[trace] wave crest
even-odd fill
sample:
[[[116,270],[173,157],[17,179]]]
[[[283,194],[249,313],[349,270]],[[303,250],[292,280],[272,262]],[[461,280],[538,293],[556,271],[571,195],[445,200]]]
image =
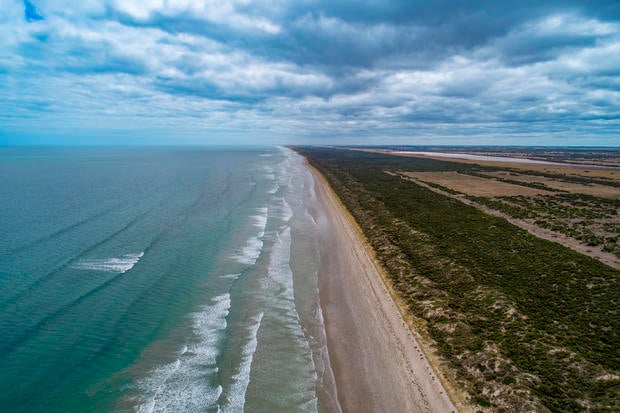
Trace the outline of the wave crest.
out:
[[[143,256],[145,252],[141,252],[137,254],[126,254],[119,258],[110,258],[96,259],[82,260],[71,266],[71,268],[79,270],[108,272],[119,273],[124,273],[132,269],[135,265]]]

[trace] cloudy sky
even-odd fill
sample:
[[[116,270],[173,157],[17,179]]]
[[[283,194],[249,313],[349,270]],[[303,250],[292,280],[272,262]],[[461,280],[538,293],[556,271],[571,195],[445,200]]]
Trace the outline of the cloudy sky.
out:
[[[423,144],[620,145],[620,3],[616,1],[459,1],[211,0],[0,0],[0,144],[44,144],[53,143],[110,144],[296,143]]]

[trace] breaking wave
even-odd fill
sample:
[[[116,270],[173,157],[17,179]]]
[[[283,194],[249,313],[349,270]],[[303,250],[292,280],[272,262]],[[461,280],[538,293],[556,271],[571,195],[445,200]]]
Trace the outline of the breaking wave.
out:
[[[135,265],[143,256],[145,252],[141,252],[137,254],[126,254],[119,258],[90,259],[78,261],[76,264],[72,265],[72,269],[92,271],[98,271],[120,273],[124,273],[132,269]]]

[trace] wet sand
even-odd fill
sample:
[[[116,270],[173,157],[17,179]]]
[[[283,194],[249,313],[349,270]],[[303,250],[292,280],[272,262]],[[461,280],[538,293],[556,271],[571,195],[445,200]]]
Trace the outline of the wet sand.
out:
[[[327,183],[317,170],[310,168],[314,177],[317,202],[311,206],[311,212],[319,228],[321,263],[319,273],[319,285],[321,305],[325,321],[330,362],[335,376],[339,402],[344,412],[446,412],[457,411],[421,350],[393,299],[372,259],[356,226]]]

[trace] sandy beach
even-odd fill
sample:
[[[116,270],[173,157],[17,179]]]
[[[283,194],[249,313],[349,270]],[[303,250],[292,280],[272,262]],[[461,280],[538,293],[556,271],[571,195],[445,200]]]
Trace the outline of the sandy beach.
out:
[[[319,228],[321,263],[319,274],[319,285],[321,304],[325,320],[330,360],[336,381],[339,402],[344,412],[446,412],[457,411],[420,348],[383,281],[354,223],[339,202],[335,194],[318,171],[310,168],[314,176],[317,201],[310,210]]]

